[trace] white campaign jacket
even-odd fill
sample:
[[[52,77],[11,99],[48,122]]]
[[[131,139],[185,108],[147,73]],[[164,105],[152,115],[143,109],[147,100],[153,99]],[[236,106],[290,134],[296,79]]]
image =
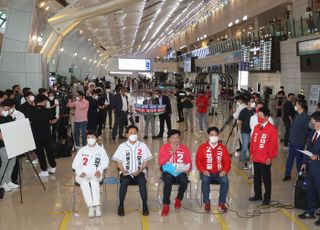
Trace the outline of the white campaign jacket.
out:
[[[149,149],[145,143],[138,141],[137,141],[135,145],[133,145],[128,141],[126,141],[119,146],[112,158],[114,160],[118,162],[122,163],[123,166],[125,170],[127,170],[129,174],[131,174],[139,170],[142,165],[145,161],[148,161],[153,158]]]
[[[92,148],[88,146],[88,145],[81,148],[78,152],[72,164],[72,167],[75,171],[76,175],[80,176],[82,173],[86,173],[88,178],[89,177],[93,177],[97,170],[99,170],[102,175],[103,171],[108,167],[109,163],[109,159],[106,152],[104,148],[97,144]]]

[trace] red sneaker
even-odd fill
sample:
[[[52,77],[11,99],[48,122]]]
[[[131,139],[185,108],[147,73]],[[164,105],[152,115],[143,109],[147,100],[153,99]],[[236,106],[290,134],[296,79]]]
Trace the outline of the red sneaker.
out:
[[[167,204],[163,204],[163,208],[161,214],[161,216],[167,216],[169,213],[169,205]]]
[[[221,212],[227,212],[227,206],[226,208],[225,204],[219,204],[218,206],[218,210]]]
[[[211,212],[211,207],[210,203],[205,203],[205,209],[204,207],[205,211],[209,212],[210,210]]]
[[[175,209],[180,209],[181,207],[181,199],[180,201],[177,197],[175,200],[175,206],[174,204]]]

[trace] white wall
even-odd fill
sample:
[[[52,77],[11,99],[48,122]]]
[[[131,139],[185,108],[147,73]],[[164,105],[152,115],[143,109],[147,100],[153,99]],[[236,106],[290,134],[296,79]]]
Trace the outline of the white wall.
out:
[[[299,93],[301,88],[302,90],[303,88],[306,98],[310,97],[309,96],[309,91],[312,84],[320,84],[320,73],[316,73],[300,72],[300,57],[296,53],[296,45],[298,41],[302,41],[316,38],[320,38],[320,35],[313,35],[309,36],[301,37],[300,38],[284,41],[280,43],[281,55],[281,84],[285,86],[285,92]]]

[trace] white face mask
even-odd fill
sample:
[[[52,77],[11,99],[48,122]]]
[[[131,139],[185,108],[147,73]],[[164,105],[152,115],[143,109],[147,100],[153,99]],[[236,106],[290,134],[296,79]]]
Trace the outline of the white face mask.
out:
[[[296,112],[298,110],[299,109],[295,106],[294,108]]]
[[[138,140],[138,135],[137,134],[133,134],[131,135],[130,135],[128,139],[130,140],[128,141],[134,142]]]
[[[210,136],[209,139],[210,143],[213,144],[217,144],[219,140],[219,137],[217,136]]]
[[[111,91],[108,89],[105,91],[108,93]]]
[[[96,143],[96,139],[92,138],[88,138],[87,141],[88,145],[91,146],[95,145]]]
[[[98,98],[97,94],[95,97],[94,95],[94,99],[97,100]]]
[[[255,108],[256,106],[255,102],[251,103],[251,108]]]
[[[50,96],[49,99],[49,100],[53,101],[51,100],[54,100],[54,96]]]
[[[5,117],[7,117],[9,113],[9,111],[7,111],[3,110],[2,112],[2,116]]]
[[[186,95],[190,95],[192,93],[188,92],[187,91]]]
[[[9,112],[11,115],[14,111],[14,108],[13,108],[9,110]]]
[[[30,96],[29,99],[32,103],[35,99],[35,97],[34,96]]]
[[[76,100],[79,101],[80,99],[80,97],[76,97]]]
[[[150,97],[145,98],[148,100],[149,100],[152,98]]]
[[[238,102],[237,101],[236,106],[239,106],[241,104]]]

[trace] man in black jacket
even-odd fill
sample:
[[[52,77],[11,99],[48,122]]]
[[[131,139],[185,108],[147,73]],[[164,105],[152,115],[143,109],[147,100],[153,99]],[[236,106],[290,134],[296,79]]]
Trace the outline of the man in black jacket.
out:
[[[126,97],[126,90],[123,86],[123,88],[121,88],[120,92],[116,94],[113,101],[112,100],[112,105],[114,109],[115,113],[115,122],[112,133],[112,139],[115,140],[119,130],[119,138],[124,139],[123,132],[127,117],[129,107],[127,95]]]
[[[49,173],[55,173],[56,169],[56,165],[55,158],[53,150],[53,142],[51,132],[51,124],[55,124],[57,120],[53,116],[50,110],[46,108],[47,100],[47,96],[40,94],[35,98],[36,107],[31,111],[30,116],[31,126],[36,146],[36,150],[35,151],[39,161],[41,170],[38,176],[45,177],[49,176]],[[47,163],[45,155],[45,151],[50,166],[49,170],[47,167]]]
[[[114,95],[111,91],[111,90],[110,86],[107,86],[106,89],[105,103],[106,109],[106,116],[110,118],[108,118],[109,122],[109,128],[112,129],[112,124],[113,126],[112,119],[112,112],[113,108],[112,103],[114,96]]]
[[[157,90],[155,93],[155,97],[156,97],[158,101],[157,104],[162,105],[166,105],[165,111],[164,113],[159,115],[160,125],[160,131],[157,137],[159,138],[163,137],[164,129],[164,122],[166,122],[167,128],[169,132],[171,129],[171,116],[172,112],[171,103],[169,97],[165,95],[162,95],[162,91],[161,90]]]
[[[288,94],[288,99],[286,103],[284,104],[283,113],[283,119],[285,127],[284,144],[284,148],[288,148],[289,141],[289,137],[290,129],[292,123],[296,112],[295,111],[294,105],[295,101],[295,96],[293,93],[289,93],[291,94]]]

